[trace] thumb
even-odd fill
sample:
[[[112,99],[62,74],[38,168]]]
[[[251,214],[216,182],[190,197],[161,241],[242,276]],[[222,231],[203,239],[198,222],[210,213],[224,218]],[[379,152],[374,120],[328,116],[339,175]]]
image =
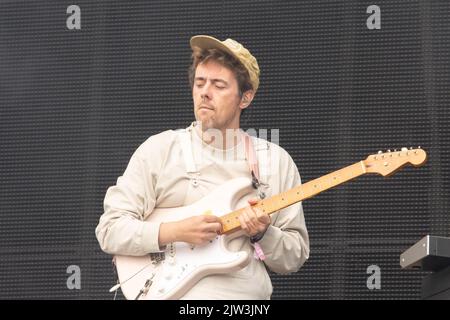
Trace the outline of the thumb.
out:
[[[259,200],[258,198],[251,198],[249,199],[248,200],[249,204],[252,205],[256,204]]]

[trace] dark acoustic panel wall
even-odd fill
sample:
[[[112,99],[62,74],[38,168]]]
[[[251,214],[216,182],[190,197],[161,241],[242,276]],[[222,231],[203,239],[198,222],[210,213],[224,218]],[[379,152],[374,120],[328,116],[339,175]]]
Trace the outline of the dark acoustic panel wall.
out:
[[[253,104],[241,120],[244,128],[280,129],[280,146],[290,152],[300,171],[304,182],[356,162],[380,150],[421,145],[429,153],[428,163],[421,169],[407,167],[387,179],[380,176],[366,175],[303,202],[311,241],[311,258],[298,273],[287,275],[272,274],[275,299],[420,299],[420,285],[425,272],[400,270],[400,254],[427,233],[450,236],[449,204],[450,178],[450,37],[449,2],[443,1],[246,1],[207,2],[187,1],[1,1],[0,6],[0,210],[0,298],[112,299],[108,290],[115,282],[110,257],[101,251],[95,237],[94,230],[103,211],[102,203],[106,190],[123,172],[133,151],[149,136],[167,129],[185,127],[194,119],[187,73],[190,55],[189,38],[197,34],[208,34],[223,39],[231,37],[245,44],[258,59],[261,69],[261,85]],[[74,4],[81,8],[81,30],[68,30],[66,8]],[[381,29],[369,30],[366,25],[368,7],[374,4],[381,8]],[[68,266],[78,266],[81,272],[81,289],[68,289]],[[377,266],[381,273],[381,289],[368,289],[369,266]]]

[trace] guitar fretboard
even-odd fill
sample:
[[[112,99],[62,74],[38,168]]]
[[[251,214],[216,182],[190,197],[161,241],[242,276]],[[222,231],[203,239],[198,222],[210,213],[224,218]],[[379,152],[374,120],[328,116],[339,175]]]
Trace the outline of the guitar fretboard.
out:
[[[279,194],[266,199],[261,200],[253,206],[260,209],[265,213],[269,215],[298,202],[308,199],[322,192],[366,173],[366,169],[363,160],[352,165],[338,170],[318,178]],[[222,226],[223,226],[222,234],[228,234],[240,230],[241,226],[238,218],[244,209],[244,207],[221,217]]]

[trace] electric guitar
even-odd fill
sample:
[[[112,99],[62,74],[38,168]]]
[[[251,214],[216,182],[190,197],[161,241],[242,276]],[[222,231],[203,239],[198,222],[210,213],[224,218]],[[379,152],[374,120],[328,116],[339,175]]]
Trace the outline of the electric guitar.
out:
[[[118,284],[111,288],[111,293],[120,287],[126,299],[177,299],[181,297],[201,279],[206,276],[212,274],[227,273],[237,271],[246,266],[252,257],[245,251],[235,252],[227,250],[226,245],[228,241],[242,234],[240,224],[238,218],[244,208],[235,210],[237,201],[253,190],[249,178],[237,178],[229,181],[215,189],[205,197],[188,206],[172,208],[156,208],[149,217],[148,221],[159,222],[167,222],[180,220],[196,214],[213,214],[220,217],[223,228],[221,233],[207,245],[195,246],[182,242],[172,243],[166,246],[165,251],[141,256],[122,256],[116,255],[114,259],[118,276]],[[425,151],[419,148],[415,149],[402,148],[401,151],[387,152],[370,155],[366,159],[293,188],[277,195],[261,200],[254,205],[269,215],[293,204],[312,197],[326,190],[367,173],[377,173],[383,176],[388,176],[396,172],[408,163],[414,166],[421,166],[426,160],[427,156]]]

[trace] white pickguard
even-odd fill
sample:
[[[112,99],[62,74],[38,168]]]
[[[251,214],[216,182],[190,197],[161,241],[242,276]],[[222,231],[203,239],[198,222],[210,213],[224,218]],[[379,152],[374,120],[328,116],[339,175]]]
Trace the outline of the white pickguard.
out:
[[[122,292],[127,299],[135,299],[150,278],[151,283],[146,294],[140,295],[138,299],[177,299],[181,297],[196,283],[205,276],[213,274],[234,272],[246,266],[250,258],[246,251],[232,252],[226,249],[226,244],[230,239],[243,234],[238,232],[227,236],[221,235],[206,245],[198,246],[192,246],[186,243],[179,242],[168,245],[164,253],[165,259],[158,264],[154,264],[149,255],[140,257],[126,256],[114,256],[115,261]],[[220,217],[236,209],[237,202],[245,195],[252,191],[251,180],[247,178],[236,178],[214,189],[210,194],[189,206],[174,208],[155,209],[147,221],[158,222],[167,222],[180,220],[191,216],[203,214],[207,212]]]

